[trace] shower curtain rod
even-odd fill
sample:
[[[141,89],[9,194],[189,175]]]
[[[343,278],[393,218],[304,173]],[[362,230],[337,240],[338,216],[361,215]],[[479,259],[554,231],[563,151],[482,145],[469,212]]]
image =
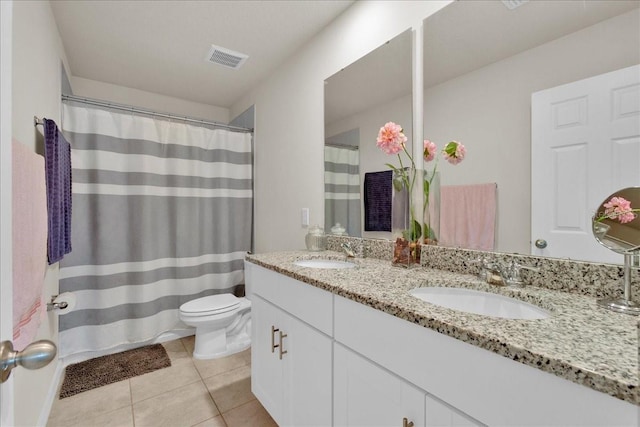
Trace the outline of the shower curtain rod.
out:
[[[229,125],[211,121],[183,116],[173,115],[174,114],[156,112],[151,110],[109,102],[89,98],[85,98],[76,96],[63,94],[62,97],[62,101],[75,102],[112,109],[164,118],[171,120],[175,120],[209,126],[241,132],[248,133],[253,133],[253,129]]]
[[[348,145],[344,144],[329,143],[325,143],[325,146],[347,149],[352,150],[359,150],[359,147],[357,146]]]

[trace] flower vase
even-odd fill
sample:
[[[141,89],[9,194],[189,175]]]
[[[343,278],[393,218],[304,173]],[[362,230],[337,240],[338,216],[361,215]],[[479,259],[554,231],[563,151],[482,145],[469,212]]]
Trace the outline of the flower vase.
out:
[[[414,214],[415,211],[411,195],[408,189],[412,180],[415,176],[415,170],[410,168],[394,170],[393,177],[392,204],[392,233],[394,241],[394,248],[392,264],[394,266],[409,268],[420,264],[420,240],[421,234],[420,225]]]
[[[423,208],[423,243],[431,245],[437,245],[440,233],[440,172],[424,170],[423,191],[424,195]]]

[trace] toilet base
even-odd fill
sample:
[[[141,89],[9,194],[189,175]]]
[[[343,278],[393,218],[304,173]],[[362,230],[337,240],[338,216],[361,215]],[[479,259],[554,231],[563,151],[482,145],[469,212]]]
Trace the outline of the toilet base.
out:
[[[249,333],[250,329],[250,320],[248,327],[245,327],[233,334],[227,335],[229,331],[225,329],[207,330],[204,328],[196,328],[195,343],[193,357],[196,359],[212,359],[224,357],[244,350],[250,347],[251,343],[251,338]]]

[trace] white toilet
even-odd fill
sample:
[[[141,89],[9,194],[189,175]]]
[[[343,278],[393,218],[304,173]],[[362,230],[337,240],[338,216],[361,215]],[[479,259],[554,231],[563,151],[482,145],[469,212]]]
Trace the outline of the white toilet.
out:
[[[220,294],[199,298],[180,305],[179,318],[185,324],[196,328],[194,358],[199,359],[210,359],[222,357],[244,350],[250,346],[251,338],[251,318],[250,314],[251,302],[244,297],[239,298],[231,294]]]

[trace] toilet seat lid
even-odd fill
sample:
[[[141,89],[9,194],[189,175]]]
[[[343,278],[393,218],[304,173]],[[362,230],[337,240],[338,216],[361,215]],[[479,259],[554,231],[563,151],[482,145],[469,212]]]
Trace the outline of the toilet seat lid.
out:
[[[187,302],[180,307],[180,310],[185,313],[199,313],[208,312],[229,311],[235,308],[240,304],[240,300],[233,294],[220,294],[200,298]]]

